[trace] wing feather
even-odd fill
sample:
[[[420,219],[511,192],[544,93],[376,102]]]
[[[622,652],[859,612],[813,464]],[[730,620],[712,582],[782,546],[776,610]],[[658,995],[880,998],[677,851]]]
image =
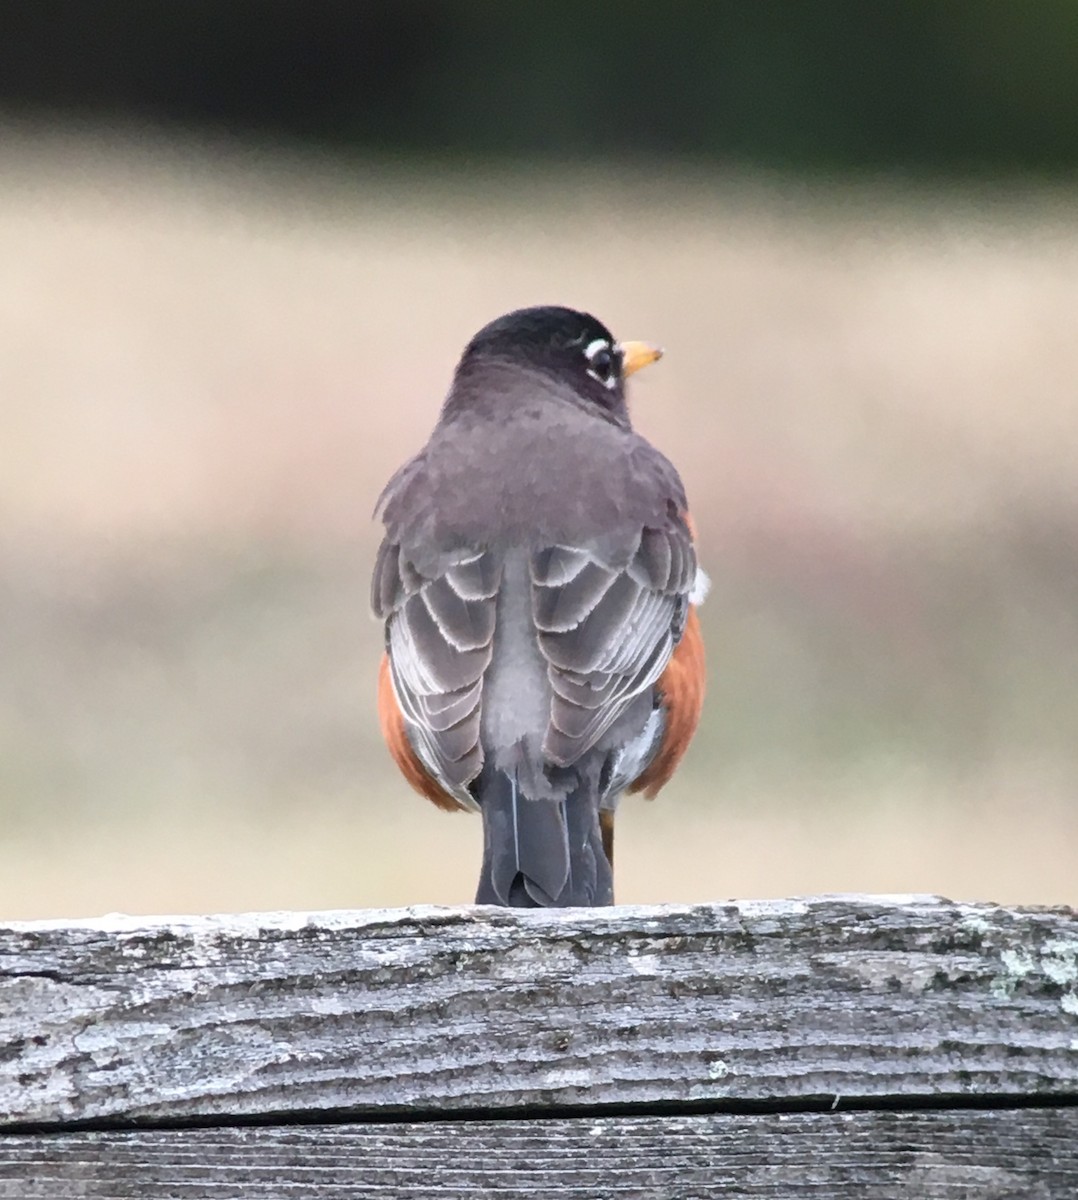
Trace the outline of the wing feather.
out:
[[[392,685],[414,749],[428,771],[445,791],[470,808],[475,805],[467,786],[481,771],[480,714],[484,673],[491,660],[500,569],[492,554],[449,553],[433,566],[425,561],[422,569],[388,538],[379,550],[372,586],[372,607],[385,624]]]
[[[576,761],[600,740],[635,698],[658,682],[682,633],[689,595],[696,573],[696,558],[690,532],[683,521],[673,521],[666,529],[645,528],[629,561],[621,565],[606,562],[597,548],[555,546],[532,557],[533,602],[540,648],[547,662],[552,691],[550,724],[544,743],[544,752],[555,764],[568,765]]]
[[[618,573],[595,562],[586,562],[577,573],[560,585],[539,584],[534,586],[534,615],[537,628],[544,633],[563,633],[577,628],[605,597],[618,579]]]

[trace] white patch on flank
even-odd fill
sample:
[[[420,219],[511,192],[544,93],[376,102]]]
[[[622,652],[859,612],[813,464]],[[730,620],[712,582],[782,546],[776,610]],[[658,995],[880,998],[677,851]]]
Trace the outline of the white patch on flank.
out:
[[[602,808],[615,808],[620,793],[644,771],[653,758],[658,748],[665,723],[663,709],[656,706],[649,715],[642,732],[616,753],[608,787],[602,798]]]
[[[703,603],[710,589],[711,583],[709,576],[702,568],[698,567],[689,596],[690,604],[699,605]]]

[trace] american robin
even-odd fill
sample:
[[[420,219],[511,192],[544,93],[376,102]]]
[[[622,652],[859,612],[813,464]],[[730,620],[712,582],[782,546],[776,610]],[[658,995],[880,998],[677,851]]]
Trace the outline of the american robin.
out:
[[[705,591],[682,481],[670,461],[632,429],[624,391],[626,377],[659,358],[662,351],[643,342],[618,342],[594,316],[562,307],[535,307],[508,313],[481,329],[465,347],[430,440],[388,483],[377,505],[386,530],[373,573],[372,608],[386,626],[378,696],[382,733],[402,773],[415,789],[443,809],[479,809],[484,826],[484,852],[476,902],[526,907],[611,904],[613,900],[613,818],[618,799],[625,790],[653,795],[670,779],[698,725],[704,690],[704,652],[695,607]]]

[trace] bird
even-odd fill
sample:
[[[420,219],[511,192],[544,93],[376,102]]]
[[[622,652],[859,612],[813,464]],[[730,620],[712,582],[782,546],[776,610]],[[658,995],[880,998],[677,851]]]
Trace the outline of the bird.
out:
[[[374,509],[385,528],[371,577],[371,609],[384,626],[385,646],[377,682],[381,733],[406,782],[441,809],[480,812],[484,847],[475,903],[519,907],[603,906],[613,903],[613,830],[618,799],[627,791],[653,797],[672,776],[697,728],[704,699],[705,659],[697,608],[707,589],[707,577],[698,565],[694,530],[682,481],[670,460],[633,429],[626,400],[627,378],[661,357],[661,349],[646,342],[617,341],[605,325],[587,313],[556,305],[510,311],[481,328],[464,347],[430,438],[389,480]]]

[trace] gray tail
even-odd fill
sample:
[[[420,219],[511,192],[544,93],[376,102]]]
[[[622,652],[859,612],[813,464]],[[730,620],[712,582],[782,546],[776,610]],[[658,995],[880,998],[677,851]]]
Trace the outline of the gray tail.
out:
[[[486,765],[479,779],[477,788],[484,829],[484,856],[475,903],[520,907],[599,906],[613,904],[612,867],[604,851],[597,798],[582,780],[562,801],[531,799],[521,792],[515,773],[509,774]]]

